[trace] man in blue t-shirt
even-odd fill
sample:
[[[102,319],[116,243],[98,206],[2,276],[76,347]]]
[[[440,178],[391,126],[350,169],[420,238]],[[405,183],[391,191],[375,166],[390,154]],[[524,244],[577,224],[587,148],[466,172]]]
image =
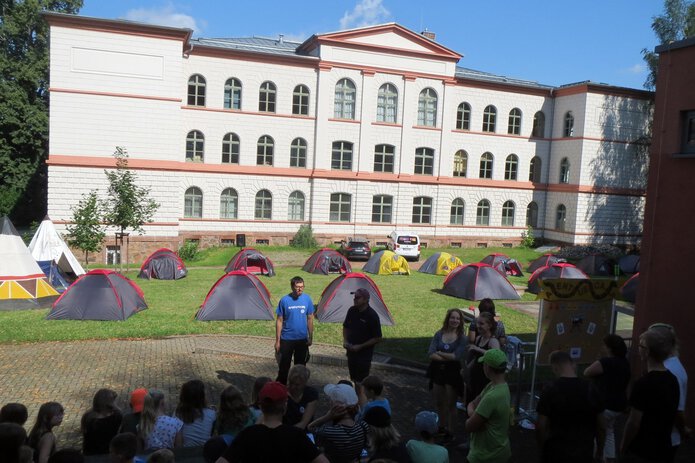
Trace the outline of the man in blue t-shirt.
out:
[[[313,334],[314,307],[310,297],[304,293],[304,281],[301,277],[297,276],[291,279],[292,292],[282,298],[279,302],[277,309],[275,353],[278,359],[278,375],[276,381],[286,385],[288,373],[294,355],[294,364],[305,365],[309,358],[309,347],[312,343]]]

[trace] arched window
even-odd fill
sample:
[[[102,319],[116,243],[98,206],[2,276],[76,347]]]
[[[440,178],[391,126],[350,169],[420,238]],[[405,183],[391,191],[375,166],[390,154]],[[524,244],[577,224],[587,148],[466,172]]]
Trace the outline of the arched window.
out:
[[[496,124],[496,119],[497,111],[495,107],[490,105],[484,109],[482,131],[485,132],[495,132]]]
[[[421,147],[416,149],[415,156],[415,160],[414,173],[420,175],[433,175],[434,155],[434,150],[430,148]]]
[[[346,193],[333,193],[330,197],[330,203],[329,222],[350,222],[351,216],[351,195]]]
[[[511,154],[506,158],[505,165],[505,177],[504,175],[505,180],[517,180],[518,176],[518,158],[515,154]]]
[[[564,119],[563,136],[566,137],[572,137],[574,134],[574,117],[572,112],[568,111],[565,115]]]
[[[193,130],[188,133],[186,140],[186,161],[191,162],[204,162],[204,137],[203,133],[197,130]]]
[[[274,140],[270,136],[264,135],[259,138],[257,145],[257,165],[262,166],[273,166],[274,148]]]
[[[541,110],[535,113],[533,121],[532,137],[544,138],[545,133],[545,115]]]
[[[391,223],[392,219],[392,215],[393,197],[389,195],[373,195],[372,210],[372,222],[377,223]]]
[[[520,135],[521,131],[521,124],[522,114],[521,110],[517,108],[513,108],[509,113],[508,126],[508,134],[516,135]]]
[[[299,115],[309,115],[309,90],[307,86],[303,85],[298,85],[294,88],[293,95],[292,114]]]
[[[304,215],[305,197],[303,193],[299,191],[294,191],[289,195],[288,202],[288,221],[304,221]]]
[[[203,194],[201,189],[197,187],[191,187],[186,190],[184,197],[184,218],[202,218]]]
[[[462,198],[457,198],[452,201],[450,212],[450,225],[464,225],[464,220],[465,204]]]
[[[532,182],[537,183],[541,181],[541,174],[542,160],[538,156],[534,156],[530,161],[529,172],[529,181]]]
[[[457,111],[456,125],[456,129],[461,130],[470,130],[471,106],[467,102],[463,102],[459,104]]]
[[[480,161],[479,178],[484,179],[492,179],[494,158],[492,154],[487,152],[481,156]]]
[[[427,224],[431,223],[432,207],[432,198],[428,197],[421,196],[413,198],[412,223],[419,224]]]
[[[220,219],[238,219],[238,195],[236,191],[232,188],[227,188],[222,191],[220,198]]]
[[[267,190],[263,189],[258,192],[255,197],[254,214],[254,218],[257,220],[270,220],[272,217],[272,194]]]
[[[223,137],[222,148],[222,163],[239,164],[240,142],[239,136],[234,133],[228,133]]]
[[[564,231],[566,224],[566,209],[565,205],[561,204],[557,206],[556,213],[556,219],[555,228],[560,231]]]
[[[436,92],[431,88],[425,88],[420,92],[418,102],[418,120],[417,125],[422,126],[435,127],[437,118],[437,101],[438,101]]]
[[[483,199],[477,204],[476,217],[476,225],[483,226],[490,226],[490,203],[487,199]]]
[[[468,154],[463,150],[458,150],[454,155],[453,176],[458,177],[467,177],[467,172]]]
[[[535,228],[538,226],[538,206],[536,202],[533,201],[528,204],[526,212],[526,225]]]
[[[307,143],[304,139],[300,138],[296,138],[291,142],[290,153],[290,167],[297,167],[304,168],[306,167],[307,153]]]
[[[261,84],[259,91],[259,112],[266,112],[275,113],[276,109],[276,88],[275,84],[269,81],[266,81]]]
[[[241,110],[242,85],[240,80],[235,78],[230,78],[225,82],[224,91],[224,109],[230,109]]]
[[[205,106],[206,90],[206,81],[203,76],[198,74],[194,74],[189,78],[188,83],[188,87],[187,104],[190,106]]]
[[[515,203],[510,200],[503,203],[502,209],[502,213],[501,226],[514,226],[515,212]]]
[[[569,184],[570,168],[570,161],[566,157],[561,160],[560,167],[559,179],[559,183],[565,184]]]
[[[351,80],[344,78],[337,82],[335,87],[334,110],[334,117],[340,119],[355,119],[356,86]]]
[[[393,84],[387,83],[381,86],[378,91],[377,104],[377,122],[396,123],[397,119],[398,94],[397,89]]]
[[[336,170],[352,170],[353,147],[352,143],[345,141],[338,141],[332,143],[332,150],[331,169]]]
[[[392,145],[383,144],[375,145],[374,164],[374,172],[383,172],[394,173],[394,165],[395,147]]]

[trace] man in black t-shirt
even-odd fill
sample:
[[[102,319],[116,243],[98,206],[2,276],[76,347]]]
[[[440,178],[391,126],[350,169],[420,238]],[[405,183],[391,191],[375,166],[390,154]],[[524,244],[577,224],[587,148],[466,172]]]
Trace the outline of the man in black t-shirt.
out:
[[[369,306],[370,294],[365,288],[359,288],[354,293],[354,304],[348,311],[343,326],[343,345],[346,350],[350,377],[354,382],[359,383],[369,375],[374,347],[378,343],[382,341],[382,335],[380,322],[378,314]]]
[[[550,387],[543,392],[537,405],[538,420],[537,425],[537,436],[542,456],[541,461],[545,463],[557,462],[570,463],[591,462],[595,456],[602,459],[605,439],[605,426],[602,412],[604,408],[601,400],[588,381],[577,377],[575,364],[567,352],[555,351],[550,356],[551,367],[557,379]]]

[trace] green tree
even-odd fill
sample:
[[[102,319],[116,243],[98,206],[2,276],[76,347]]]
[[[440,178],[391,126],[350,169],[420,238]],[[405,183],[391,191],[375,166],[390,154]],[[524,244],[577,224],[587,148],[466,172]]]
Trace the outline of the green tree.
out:
[[[67,241],[69,245],[74,247],[83,251],[85,255],[85,263],[87,268],[89,263],[88,258],[90,252],[97,252],[101,250],[103,241],[105,234],[103,225],[101,223],[101,204],[99,199],[95,190],[83,196],[76,206],[72,208],[73,214],[72,221],[72,225],[67,226]]]
[[[695,2],[691,0],[664,0],[664,14],[653,17],[652,28],[657,37],[660,44],[666,44],[675,41],[681,40],[695,35]],[[642,51],[642,55],[649,69],[649,74],[644,84],[645,88],[652,90],[655,88],[656,80],[658,69],[658,55],[651,50],[644,48]]]
[[[83,0],[0,0],[0,216],[8,214],[18,223],[29,223],[32,219],[40,220],[46,212],[46,175],[45,160],[47,156],[48,134],[48,83],[49,79],[48,36],[49,28],[41,13],[47,11],[76,14],[83,4]]]
[[[319,246],[316,240],[313,235],[313,231],[310,225],[303,224],[301,225],[291,241],[291,246],[299,248],[314,248]]]

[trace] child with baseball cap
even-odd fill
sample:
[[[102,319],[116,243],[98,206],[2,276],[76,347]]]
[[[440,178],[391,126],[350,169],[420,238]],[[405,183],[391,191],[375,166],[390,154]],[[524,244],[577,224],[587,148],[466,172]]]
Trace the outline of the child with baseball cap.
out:
[[[146,388],[138,388],[133,390],[130,396],[130,401],[131,413],[124,414],[119,431],[121,433],[129,432],[137,435],[137,427],[140,421],[141,413],[143,409],[145,397],[148,392]]]
[[[439,419],[438,414],[432,411],[420,411],[415,418],[415,427],[422,440],[411,439],[407,442],[406,446],[411,459],[413,463],[449,463],[448,450],[444,447],[434,443],[434,438],[439,429]]]

